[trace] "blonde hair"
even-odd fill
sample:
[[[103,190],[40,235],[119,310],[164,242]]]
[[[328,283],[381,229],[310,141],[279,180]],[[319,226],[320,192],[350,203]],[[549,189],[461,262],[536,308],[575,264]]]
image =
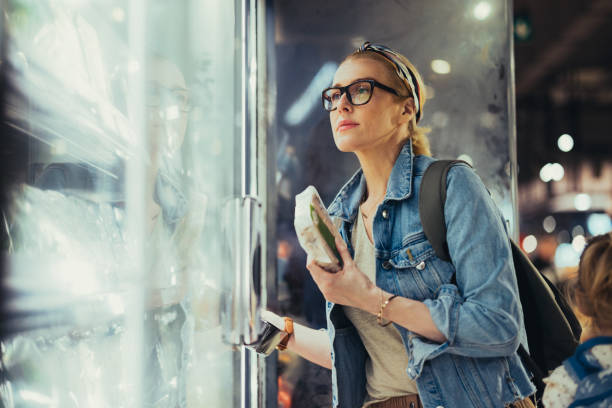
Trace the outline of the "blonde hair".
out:
[[[371,50],[357,50],[346,57],[344,61],[355,59],[368,59],[377,61],[382,63],[385,68],[387,78],[393,83],[389,84],[397,90],[403,89],[407,94],[400,97],[410,98],[414,101],[412,93],[404,81],[397,75],[396,70],[392,63],[380,54]],[[408,137],[412,142],[413,150],[415,155],[420,155],[431,156],[430,143],[427,134],[431,129],[417,125],[416,114],[408,124]],[[425,90],[425,86],[419,73],[412,63],[404,56],[399,54],[401,61],[412,71],[417,82],[416,86],[421,90],[419,98],[419,107],[414,107],[420,109],[422,116],[423,107],[426,99]]]
[[[596,330],[603,331],[612,329],[612,233],[594,237],[589,242],[581,256],[577,276],[573,285],[573,299],[580,312],[590,319],[590,323]]]

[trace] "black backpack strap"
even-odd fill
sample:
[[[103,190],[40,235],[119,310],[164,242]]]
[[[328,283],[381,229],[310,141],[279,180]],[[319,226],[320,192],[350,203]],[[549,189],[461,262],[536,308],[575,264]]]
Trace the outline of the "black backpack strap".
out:
[[[446,184],[447,174],[450,168],[455,165],[461,163],[469,165],[465,162],[460,160],[439,160],[432,163],[426,170],[422,179],[419,192],[419,210],[421,222],[425,236],[432,246],[437,256],[441,259],[447,262],[451,262],[451,260],[446,239],[446,229],[444,213],[444,208],[446,197]]]

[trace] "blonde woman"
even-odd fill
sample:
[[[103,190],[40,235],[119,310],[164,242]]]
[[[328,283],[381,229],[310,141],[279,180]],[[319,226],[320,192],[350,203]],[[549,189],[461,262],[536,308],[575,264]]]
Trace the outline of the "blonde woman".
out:
[[[367,42],[342,62],[335,74],[333,85],[322,93],[324,108],[328,111],[335,142],[340,151],[355,153],[362,167],[342,188],[327,210],[337,223],[342,239],[336,243],[344,262],[343,270],[331,274],[312,261],[306,266],[327,300],[327,331],[315,331],[295,324],[287,346],[311,361],[332,369],[333,404],[344,408],[375,407],[508,407],[531,406],[528,398],[535,390],[516,352],[520,343],[526,340],[508,238],[502,217],[480,180],[467,165],[454,166],[448,173],[445,213],[449,250],[453,263],[438,259],[423,233],[418,210],[419,188],[424,171],[432,163],[426,131],[418,126],[425,102],[421,77],[411,63],[402,55],[384,46]],[[286,324],[277,315],[267,314],[266,318],[281,328]]]

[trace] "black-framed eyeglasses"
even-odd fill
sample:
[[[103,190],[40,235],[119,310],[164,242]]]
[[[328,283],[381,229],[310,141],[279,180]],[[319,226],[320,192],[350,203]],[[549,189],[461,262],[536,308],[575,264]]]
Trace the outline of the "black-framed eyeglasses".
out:
[[[397,91],[372,79],[365,79],[356,81],[344,87],[332,87],[325,89],[322,93],[322,101],[324,109],[331,112],[337,108],[338,104],[342,97],[342,95],[346,93],[348,101],[353,105],[363,105],[368,103],[371,99],[374,87],[380,88],[395,95],[399,95]]]

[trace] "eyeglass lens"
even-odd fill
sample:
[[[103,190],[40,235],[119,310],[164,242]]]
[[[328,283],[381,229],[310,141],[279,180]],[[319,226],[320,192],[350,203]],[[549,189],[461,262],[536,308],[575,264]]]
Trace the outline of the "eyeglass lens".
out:
[[[326,91],[324,95],[324,108],[329,111],[336,109],[341,98],[344,93],[347,92],[347,96],[350,103],[354,105],[361,105],[366,104],[370,100],[372,93],[372,86],[370,82],[361,81],[351,84],[345,88],[332,88]]]

